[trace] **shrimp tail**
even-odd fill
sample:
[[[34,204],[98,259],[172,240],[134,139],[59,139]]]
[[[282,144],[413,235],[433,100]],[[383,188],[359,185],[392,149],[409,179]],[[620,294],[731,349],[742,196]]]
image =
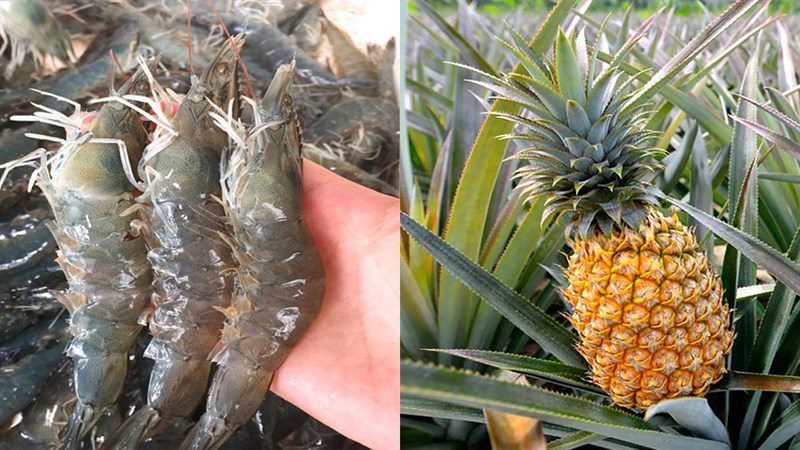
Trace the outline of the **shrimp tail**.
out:
[[[209,395],[209,407],[181,444],[180,450],[214,450],[220,447],[236,429],[248,421],[257,411],[270,386],[273,376],[273,372],[263,368],[254,367],[245,361],[231,362],[224,369],[216,371]]]
[[[158,411],[149,406],[145,407],[137,411],[123,423],[117,431],[114,437],[108,442],[107,449],[135,449],[140,441],[161,422],[160,415]]]
[[[159,434],[178,418],[190,416],[203,400],[203,395],[208,381],[211,364],[208,360],[183,359],[174,354],[170,357],[165,355],[170,351],[157,346],[153,348],[162,350],[165,354],[161,354],[152,350],[149,356],[158,358],[152,371],[148,393],[148,403],[126,420],[109,443],[108,448],[116,450],[132,450],[137,448],[139,442]]]
[[[59,446],[59,450],[70,450],[80,448],[81,441],[86,434],[95,424],[102,414],[102,411],[95,409],[92,405],[78,401],[71,414],[65,429],[63,438]]]
[[[75,360],[74,376],[75,384],[75,389],[79,399],[71,415],[64,432],[64,436],[60,445],[60,450],[76,449],[80,447],[80,442],[93,427],[103,414],[115,401],[122,389],[127,366],[126,353],[114,353],[106,354],[98,353],[88,343],[81,344],[74,341],[68,352]],[[75,352],[83,352],[85,356],[77,357]]]
[[[300,133],[296,112],[289,94],[294,68],[293,62],[278,69],[261,105],[248,101],[254,110],[254,126],[243,134],[232,119],[213,114],[216,123],[240,144],[223,159],[223,194],[234,239],[234,256],[239,262],[231,306],[220,310],[227,318],[220,342],[212,358],[218,365],[209,394],[205,413],[181,445],[184,450],[211,450],[217,448],[255,413],[268,390],[274,374],[318,314],[324,292],[324,269],[302,216]],[[267,194],[271,202],[269,208],[264,207]]]

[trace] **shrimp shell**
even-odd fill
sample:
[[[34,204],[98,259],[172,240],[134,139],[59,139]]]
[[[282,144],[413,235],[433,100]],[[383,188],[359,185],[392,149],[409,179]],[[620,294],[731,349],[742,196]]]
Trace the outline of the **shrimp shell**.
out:
[[[183,443],[183,449],[213,449],[220,445],[256,412],[268,389],[274,373],[318,314],[325,289],[324,269],[302,215],[301,146],[299,128],[289,91],[294,71],[294,63],[279,68],[262,103],[263,110],[254,105],[255,126],[246,134],[228,119],[228,126],[220,115],[217,123],[228,130],[239,145],[223,159],[223,197],[235,239],[234,254],[239,264],[233,302],[225,312],[227,318],[220,345],[213,357],[219,366],[210,389],[206,412]]]
[[[70,313],[70,332],[73,338],[66,352],[75,360],[74,377],[78,402],[69,421],[61,448],[75,448],[105,410],[114,403],[121,392],[127,368],[127,354],[141,327],[138,320],[148,301],[151,290],[151,272],[146,258],[147,250],[143,239],[131,232],[130,225],[136,214],[126,211],[133,202],[133,188],[125,177],[119,149],[107,142],[114,142],[127,151],[124,157],[138,159],[146,140],[146,133],[140,119],[127,108],[110,104],[102,107],[94,118],[89,132],[80,131],[80,126],[55,110],[40,106],[47,113],[40,116],[54,123],[62,123],[69,130],[61,148],[51,157],[41,151],[35,154],[42,158],[34,174],[53,211],[55,220],[47,223],[58,245],[57,260],[67,278],[69,289],[56,295]],[[132,76],[123,89],[146,92],[147,83],[140,71]]]
[[[213,103],[224,105],[237,97],[238,91],[235,51],[226,43],[188,93],[170,123],[171,132],[156,131],[157,138],[146,150],[140,169],[146,176],[146,190],[139,200],[145,202],[143,230],[150,250],[148,256],[155,274],[153,300],[155,307],[150,320],[151,341],[144,356],[155,360],[148,391],[148,404],[132,415],[123,425],[109,444],[110,448],[135,448],[140,440],[156,434],[176,419],[189,417],[204,398],[211,368],[210,354],[220,338],[224,317],[219,309],[230,306],[234,261],[226,237],[224,209],[214,198],[221,195],[219,164],[221,151],[228,142],[225,133],[214,128],[208,115]],[[244,40],[238,36],[231,45],[240,47]]]

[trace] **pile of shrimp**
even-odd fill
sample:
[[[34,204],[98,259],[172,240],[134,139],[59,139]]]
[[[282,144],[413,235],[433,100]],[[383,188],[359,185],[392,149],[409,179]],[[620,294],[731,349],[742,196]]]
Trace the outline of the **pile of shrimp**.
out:
[[[110,448],[132,449],[178,419],[189,419],[204,398],[213,362],[218,366],[204,415],[181,447],[211,450],[218,447],[257,411],[267,392],[272,375],[316,315],[324,293],[324,271],[302,217],[300,141],[298,119],[289,93],[295,65],[280,66],[261,106],[246,98],[255,120],[248,132],[235,117],[239,115],[238,52],[245,39],[236,35],[218,53],[184,97],[167,93],[151,75],[156,61],[144,62],[117,93],[113,88],[100,110],[88,117],[76,105],[71,117],[39,104],[37,114],[11,117],[19,121],[40,121],[64,126],[66,139],[38,136],[62,144],[54,153],[39,150],[6,166],[6,171],[25,164],[36,167],[30,180],[42,189],[55,216],[50,228],[58,244],[58,262],[66,275],[69,287],[58,296],[69,312],[72,342],[67,353],[74,359],[74,382],[77,399],[59,447],[74,450],[123,390],[128,355],[142,324],[148,324],[152,337],[144,355],[155,361],[150,377],[147,402],[124,423],[107,444]],[[148,138],[141,118],[150,120],[157,126]],[[222,159],[230,139],[237,145]],[[171,118],[167,116],[176,100],[180,101]],[[154,115],[136,105],[148,104]],[[227,104],[227,116],[219,115]],[[152,311],[145,311],[151,298]]]
[[[267,393],[272,375],[317,314],[324,292],[324,271],[302,217],[300,179],[303,154],[349,178],[383,192],[396,193],[394,167],[397,153],[395,132],[387,131],[397,112],[393,80],[380,62],[393,60],[393,44],[358,54],[315,2],[289,2],[273,9],[275,2],[241,1],[227,3],[217,11],[212,2],[192,1],[192,12],[174,2],[58,0],[58,23],[65,35],[75,35],[73,16],[89,24],[81,32],[96,35],[92,48],[77,60],[68,37],[60,36],[69,67],[22,90],[0,91],[0,277],[0,443],[0,448],[96,448],[137,448],[143,441],[160,448],[259,447],[281,441],[303,448],[295,429],[302,424],[333,441],[344,439]],[[277,411],[292,417],[294,426],[274,435],[263,431]],[[37,51],[61,59],[60,51],[21,39]],[[16,46],[13,28],[5,27],[0,42]],[[20,54],[6,48],[0,59],[19,61]],[[321,48],[343,49],[335,60]],[[102,32],[97,22],[113,23],[112,32]],[[113,82],[112,72],[124,72],[122,85]],[[241,10],[255,18],[243,24]],[[76,102],[91,92],[94,100]]]

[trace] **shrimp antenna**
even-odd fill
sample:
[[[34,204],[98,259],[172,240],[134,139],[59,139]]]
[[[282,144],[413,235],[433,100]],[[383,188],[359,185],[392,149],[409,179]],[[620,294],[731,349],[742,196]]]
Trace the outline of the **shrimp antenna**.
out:
[[[15,115],[10,117],[10,121],[23,122],[38,122],[56,126],[68,130],[72,128],[80,130],[80,124],[78,119],[73,120],[64,114],[35,102],[30,103],[39,110],[30,115]],[[81,110],[80,104],[58,95],[35,89],[30,89],[43,95],[51,96],[61,101],[67,102],[75,107],[75,111],[74,115],[78,116]]]
[[[109,50],[108,71],[108,80],[109,92],[115,92],[114,89],[114,70],[113,61],[111,57],[113,50]]]
[[[190,7],[191,0],[186,0],[187,14],[187,41],[188,59],[189,69],[192,74],[194,74],[194,69],[192,59],[192,52],[191,29],[191,5]]]
[[[33,91],[43,95],[52,97],[58,100],[71,104],[75,109],[75,114],[80,113],[81,109],[81,105],[79,103],[65,97],[52,93],[34,88],[29,89]]]
[[[109,56],[111,60],[113,60],[117,67],[119,69],[124,81],[125,81],[129,80],[122,66],[115,53],[112,48],[112,50],[109,50]]]
[[[155,78],[153,74],[150,70],[144,58],[138,55],[137,60],[147,78],[149,83],[151,87],[151,94],[156,98],[169,98],[169,94],[167,92],[163,87]],[[166,121],[166,115],[160,115],[158,111],[156,113]]]
[[[176,134],[175,130],[166,122],[157,117],[154,116],[144,110],[133,104],[130,100],[139,101],[150,100],[152,103],[152,99],[146,97],[135,95],[126,95],[124,96],[111,96],[94,99],[89,101],[89,104],[109,102],[115,101],[124,105],[137,112],[149,120],[173,134]]]
[[[217,9],[212,0],[207,0],[215,15],[219,21],[226,36],[231,45],[236,56],[243,73],[248,91],[251,98],[256,99],[253,88],[251,84],[249,75],[236,46],[234,45],[233,40]]]
[[[0,169],[3,169],[2,175],[0,175],[0,186],[3,185],[9,173],[16,168],[26,166],[36,166],[35,160],[38,160],[42,154],[47,151],[43,148],[39,148],[28,154],[19,158],[0,165]],[[29,190],[33,187],[29,186],[28,190]]]

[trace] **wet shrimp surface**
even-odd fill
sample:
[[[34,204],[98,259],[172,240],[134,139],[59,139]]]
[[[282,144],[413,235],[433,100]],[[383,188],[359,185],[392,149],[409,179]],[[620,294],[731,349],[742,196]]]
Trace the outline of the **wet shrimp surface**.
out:
[[[394,78],[395,40],[364,44],[338,16],[334,2],[257,0],[242,2],[180,2],[69,0],[0,0],[0,435],[0,448],[129,449],[197,448],[310,449],[362,448],[268,391],[272,376],[317,315],[325,292],[325,273],[303,219],[300,176],[305,158],[375,191],[398,196],[399,117]]]

